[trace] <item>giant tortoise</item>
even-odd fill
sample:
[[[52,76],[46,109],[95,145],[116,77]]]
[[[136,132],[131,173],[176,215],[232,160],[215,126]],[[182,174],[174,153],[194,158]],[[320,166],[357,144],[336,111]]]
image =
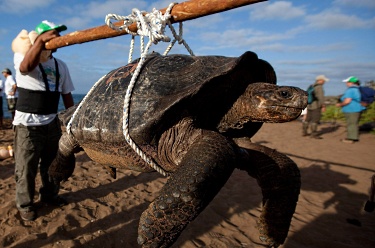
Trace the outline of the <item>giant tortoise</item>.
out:
[[[187,225],[200,214],[220,190],[236,168],[244,171],[257,180],[263,194],[263,210],[257,222],[261,240],[271,247],[277,247],[285,241],[296,205],[300,189],[300,173],[295,163],[285,155],[259,144],[251,143],[250,139],[259,129],[264,122],[278,123],[292,121],[298,117],[307,104],[307,92],[295,87],[277,86],[275,73],[271,65],[252,52],[247,52],[239,57],[174,55],[163,56],[157,53],[151,53],[146,57],[131,94],[129,108],[124,109],[124,99],[128,86],[139,60],[112,71],[99,80],[80,105],[75,106],[60,114],[60,118],[65,125],[69,122],[69,132],[64,133],[60,140],[58,153],[49,170],[50,176],[58,182],[66,179],[73,173],[75,161],[74,154],[83,149],[92,160],[114,169],[128,169],[143,172],[156,171],[128,143],[124,136],[124,110],[129,112],[128,131],[131,139],[143,153],[169,177],[166,183],[150,205],[141,215],[138,230],[138,243],[143,247],[168,247],[172,245]]]

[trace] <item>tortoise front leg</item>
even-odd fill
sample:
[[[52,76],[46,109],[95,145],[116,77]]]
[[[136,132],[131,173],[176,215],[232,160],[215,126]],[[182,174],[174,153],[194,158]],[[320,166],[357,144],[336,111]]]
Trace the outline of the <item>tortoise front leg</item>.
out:
[[[51,181],[53,180],[55,183],[59,183],[68,179],[72,174],[74,170],[75,166],[75,153],[82,151],[82,149],[75,140],[72,136],[65,132],[62,136],[59,141],[59,148],[57,154],[55,158],[50,165],[48,173]]]
[[[168,247],[173,244],[187,225],[200,214],[216,195],[226,182],[234,170],[236,157],[234,151],[233,144],[219,134],[210,132],[198,137],[182,160],[177,171],[172,174],[160,192],[160,194],[141,215],[138,231],[138,243],[144,247]]]
[[[280,153],[273,149],[264,146],[251,143],[249,139],[245,140],[235,140],[240,147],[243,147],[242,154],[243,161],[240,165],[239,169],[247,171],[249,175],[257,179],[258,183],[262,190],[263,200],[263,207],[261,215],[257,222],[260,233],[260,239],[272,247],[277,247],[284,242],[287,236],[293,214],[294,214],[300,191],[301,184],[300,177],[300,172],[295,162],[285,155]]]

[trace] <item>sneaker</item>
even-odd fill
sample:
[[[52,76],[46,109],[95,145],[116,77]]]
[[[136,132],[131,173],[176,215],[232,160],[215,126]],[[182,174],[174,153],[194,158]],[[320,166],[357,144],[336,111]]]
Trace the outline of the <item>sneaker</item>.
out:
[[[41,199],[41,203],[42,202],[48,205],[48,204],[51,205],[55,206],[60,207],[64,206],[68,204],[66,200],[62,197],[60,196],[56,196],[56,197],[44,199]]]
[[[342,139],[341,142],[349,144],[354,144],[355,141],[354,140],[346,139]]]
[[[23,220],[28,221],[32,221],[36,219],[37,215],[35,211],[34,210],[30,210],[26,209],[27,210],[19,210],[20,215]]]

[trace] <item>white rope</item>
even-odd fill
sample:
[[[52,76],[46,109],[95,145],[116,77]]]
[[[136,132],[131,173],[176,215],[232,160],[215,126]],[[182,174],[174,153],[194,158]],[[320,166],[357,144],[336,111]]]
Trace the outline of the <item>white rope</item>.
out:
[[[170,38],[164,34],[165,32],[165,27],[170,16],[171,8],[177,3],[171,3],[167,9],[164,15],[159,11],[154,8],[152,12],[148,13],[139,10],[134,8],[131,15],[126,16],[122,16],[115,14],[107,14],[105,21],[108,26],[115,30],[121,31],[125,30],[130,34],[134,36],[138,35],[142,37],[147,36],[152,43],[156,44],[160,41],[170,42]],[[111,18],[119,21],[121,20],[125,21],[123,25],[118,27],[111,22]],[[137,25],[137,33],[130,31],[128,27],[134,23],[138,24]]]
[[[71,134],[71,128],[73,120],[76,116],[76,115],[81,108],[83,104],[91,93],[91,92],[95,91],[94,90],[97,86],[102,80],[106,75],[105,75],[99,79],[89,91],[81,101],[76,109],[68,123],[67,128],[67,133],[70,134]]]
[[[116,30],[125,30],[133,36],[132,38],[129,59],[131,63],[134,44],[134,36],[139,35],[141,38],[141,56],[127,89],[124,101],[124,105],[123,112],[124,110],[123,123],[123,133],[127,142],[137,154],[153,168],[164,176],[168,175],[168,173],[150,159],[135,143],[131,138],[129,134],[129,108],[132,91],[138,76],[144,63],[150,47],[152,43],[156,44],[160,41],[170,42],[170,38],[164,34],[165,32],[165,27],[170,16],[170,12],[175,3],[171,3],[167,9],[164,15],[155,9],[150,13],[141,12],[137,9],[132,9],[132,14],[126,17],[111,14],[106,16],[106,22],[108,26]],[[119,27],[114,26],[109,19],[113,18],[117,20],[124,20],[124,25]],[[137,33],[131,32],[128,27],[134,23],[137,23]],[[149,40],[144,50],[143,36],[147,36]]]
[[[194,56],[194,54],[193,52],[188,45],[184,39],[182,38],[183,34],[183,25],[181,21],[179,24],[179,35],[177,35],[175,30],[173,26],[172,25],[168,19],[168,21],[167,23],[175,39],[172,41],[165,51],[163,55],[166,56],[169,52],[177,40],[179,44],[183,44],[190,54],[192,56]]]
[[[129,134],[129,109],[132,91],[138,76],[144,63],[149,50],[152,44],[157,44],[159,41],[170,42],[170,38],[164,34],[166,25],[169,26],[175,39],[170,44],[164,54],[165,55],[169,52],[176,41],[185,46],[191,55],[194,55],[190,48],[182,38],[182,23],[180,23],[180,28],[179,35],[177,35],[169,20],[171,16],[170,14],[171,10],[176,3],[171,3],[166,10],[164,15],[159,11],[155,9],[150,13],[133,9],[131,15],[127,16],[122,16],[114,14],[108,14],[105,19],[105,23],[114,30],[122,31],[124,30],[132,35],[128,61],[131,62],[134,49],[134,42],[135,36],[139,35],[141,44],[140,48],[141,52],[140,59],[129,84],[125,95],[123,111],[124,112],[123,121],[123,133],[126,141],[138,155],[154,169],[165,176],[170,174],[160,167],[139,148],[132,139]],[[96,87],[97,85],[104,77],[102,77],[90,90],[80,103],[68,124],[67,129],[70,134],[72,122],[81,106]],[[119,27],[115,26],[111,21],[111,19],[119,20],[123,20],[124,24]],[[134,23],[137,23],[137,32],[131,32],[128,27]],[[144,48],[144,38],[146,35],[149,39],[145,49]]]

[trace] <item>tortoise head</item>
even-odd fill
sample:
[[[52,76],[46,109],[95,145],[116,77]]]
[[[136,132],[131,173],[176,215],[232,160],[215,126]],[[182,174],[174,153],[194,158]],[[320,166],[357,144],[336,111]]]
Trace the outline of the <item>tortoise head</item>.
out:
[[[237,100],[232,107],[222,119],[218,127],[220,131],[224,131],[230,128],[233,129],[241,129],[245,123],[252,122],[259,122],[280,123],[294,120],[299,117],[302,111],[307,105],[307,92],[296,87],[286,86],[278,86],[274,84],[266,83],[252,83],[254,84],[249,84],[245,91]]]

